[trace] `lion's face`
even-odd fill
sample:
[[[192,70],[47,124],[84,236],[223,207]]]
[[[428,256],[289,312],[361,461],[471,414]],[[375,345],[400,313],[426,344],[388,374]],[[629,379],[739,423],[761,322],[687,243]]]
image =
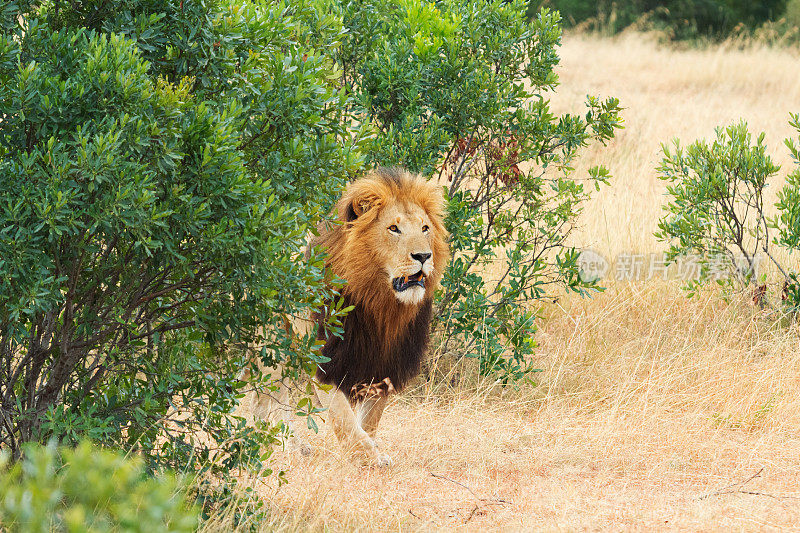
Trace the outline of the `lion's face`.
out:
[[[441,188],[419,176],[399,169],[382,169],[349,185],[338,205],[338,216],[342,224],[320,238],[329,253],[329,263],[337,274],[346,280],[349,292],[359,300],[385,312],[392,301],[408,308],[417,306],[427,299],[431,299],[440,279],[449,255],[443,223],[443,198]]]
[[[380,251],[380,257],[386,281],[397,299],[404,304],[416,305],[422,302],[426,293],[426,282],[436,266],[431,240],[433,236],[432,223],[427,213],[418,205],[403,205],[395,203],[383,208],[374,223],[373,234],[375,249]]]

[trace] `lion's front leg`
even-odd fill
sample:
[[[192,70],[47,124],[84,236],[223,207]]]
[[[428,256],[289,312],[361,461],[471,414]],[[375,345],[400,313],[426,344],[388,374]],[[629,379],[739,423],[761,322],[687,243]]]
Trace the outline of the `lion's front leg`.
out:
[[[363,401],[358,403],[355,410],[360,425],[371,438],[375,439],[378,425],[388,400],[387,396],[368,397]]]
[[[362,454],[370,464],[380,467],[387,467],[391,465],[391,459],[385,454],[379,451],[374,441],[361,426],[351,405],[344,393],[334,387],[327,391],[316,388],[316,395],[321,406],[328,409],[329,417],[335,433],[341,444],[346,448]]]

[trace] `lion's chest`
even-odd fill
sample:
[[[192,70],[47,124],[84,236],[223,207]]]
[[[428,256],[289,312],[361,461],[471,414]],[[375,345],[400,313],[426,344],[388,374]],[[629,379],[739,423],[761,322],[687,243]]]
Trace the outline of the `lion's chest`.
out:
[[[334,385],[347,394],[356,386],[381,382],[386,378],[390,379],[395,389],[400,390],[417,374],[428,343],[432,301],[425,300],[416,314],[400,332],[392,343],[387,343],[381,332],[366,310],[358,303],[345,319],[343,326],[344,331],[341,338],[327,335],[325,331],[319,331],[319,338],[327,341],[321,352],[331,360],[320,365],[317,376],[321,382]],[[349,302],[345,301],[345,305],[353,305]]]

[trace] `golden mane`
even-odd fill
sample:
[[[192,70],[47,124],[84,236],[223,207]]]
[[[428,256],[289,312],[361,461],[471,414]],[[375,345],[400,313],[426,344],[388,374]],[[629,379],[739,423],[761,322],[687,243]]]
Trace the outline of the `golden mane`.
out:
[[[441,279],[444,268],[449,258],[446,230],[444,226],[444,201],[441,187],[401,168],[380,168],[349,184],[335,209],[338,224],[329,224],[320,228],[320,234],[311,244],[326,249],[328,256],[326,264],[332,273],[346,281],[342,293],[363,306],[375,321],[385,342],[391,343],[415,317],[420,305],[404,305],[398,301],[385,279],[380,260],[389,251],[375,248],[373,229],[381,211],[394,204],[418,206],[425,211],[431,222],[431,246],[434,268],[426,283],[425,300],[430,301]]]

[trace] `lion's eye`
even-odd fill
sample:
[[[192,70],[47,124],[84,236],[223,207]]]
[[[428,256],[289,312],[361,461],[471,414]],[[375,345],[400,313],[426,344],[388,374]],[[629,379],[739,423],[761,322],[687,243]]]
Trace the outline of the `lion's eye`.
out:
[[[401,233],[397,226],[396,225],[392,225],[388,228],[391,232],[399,234]]]
[[[429,231],[429,227],[426,225],[425,224],[422,228],[422,232],[425,233],[427,233]]]

